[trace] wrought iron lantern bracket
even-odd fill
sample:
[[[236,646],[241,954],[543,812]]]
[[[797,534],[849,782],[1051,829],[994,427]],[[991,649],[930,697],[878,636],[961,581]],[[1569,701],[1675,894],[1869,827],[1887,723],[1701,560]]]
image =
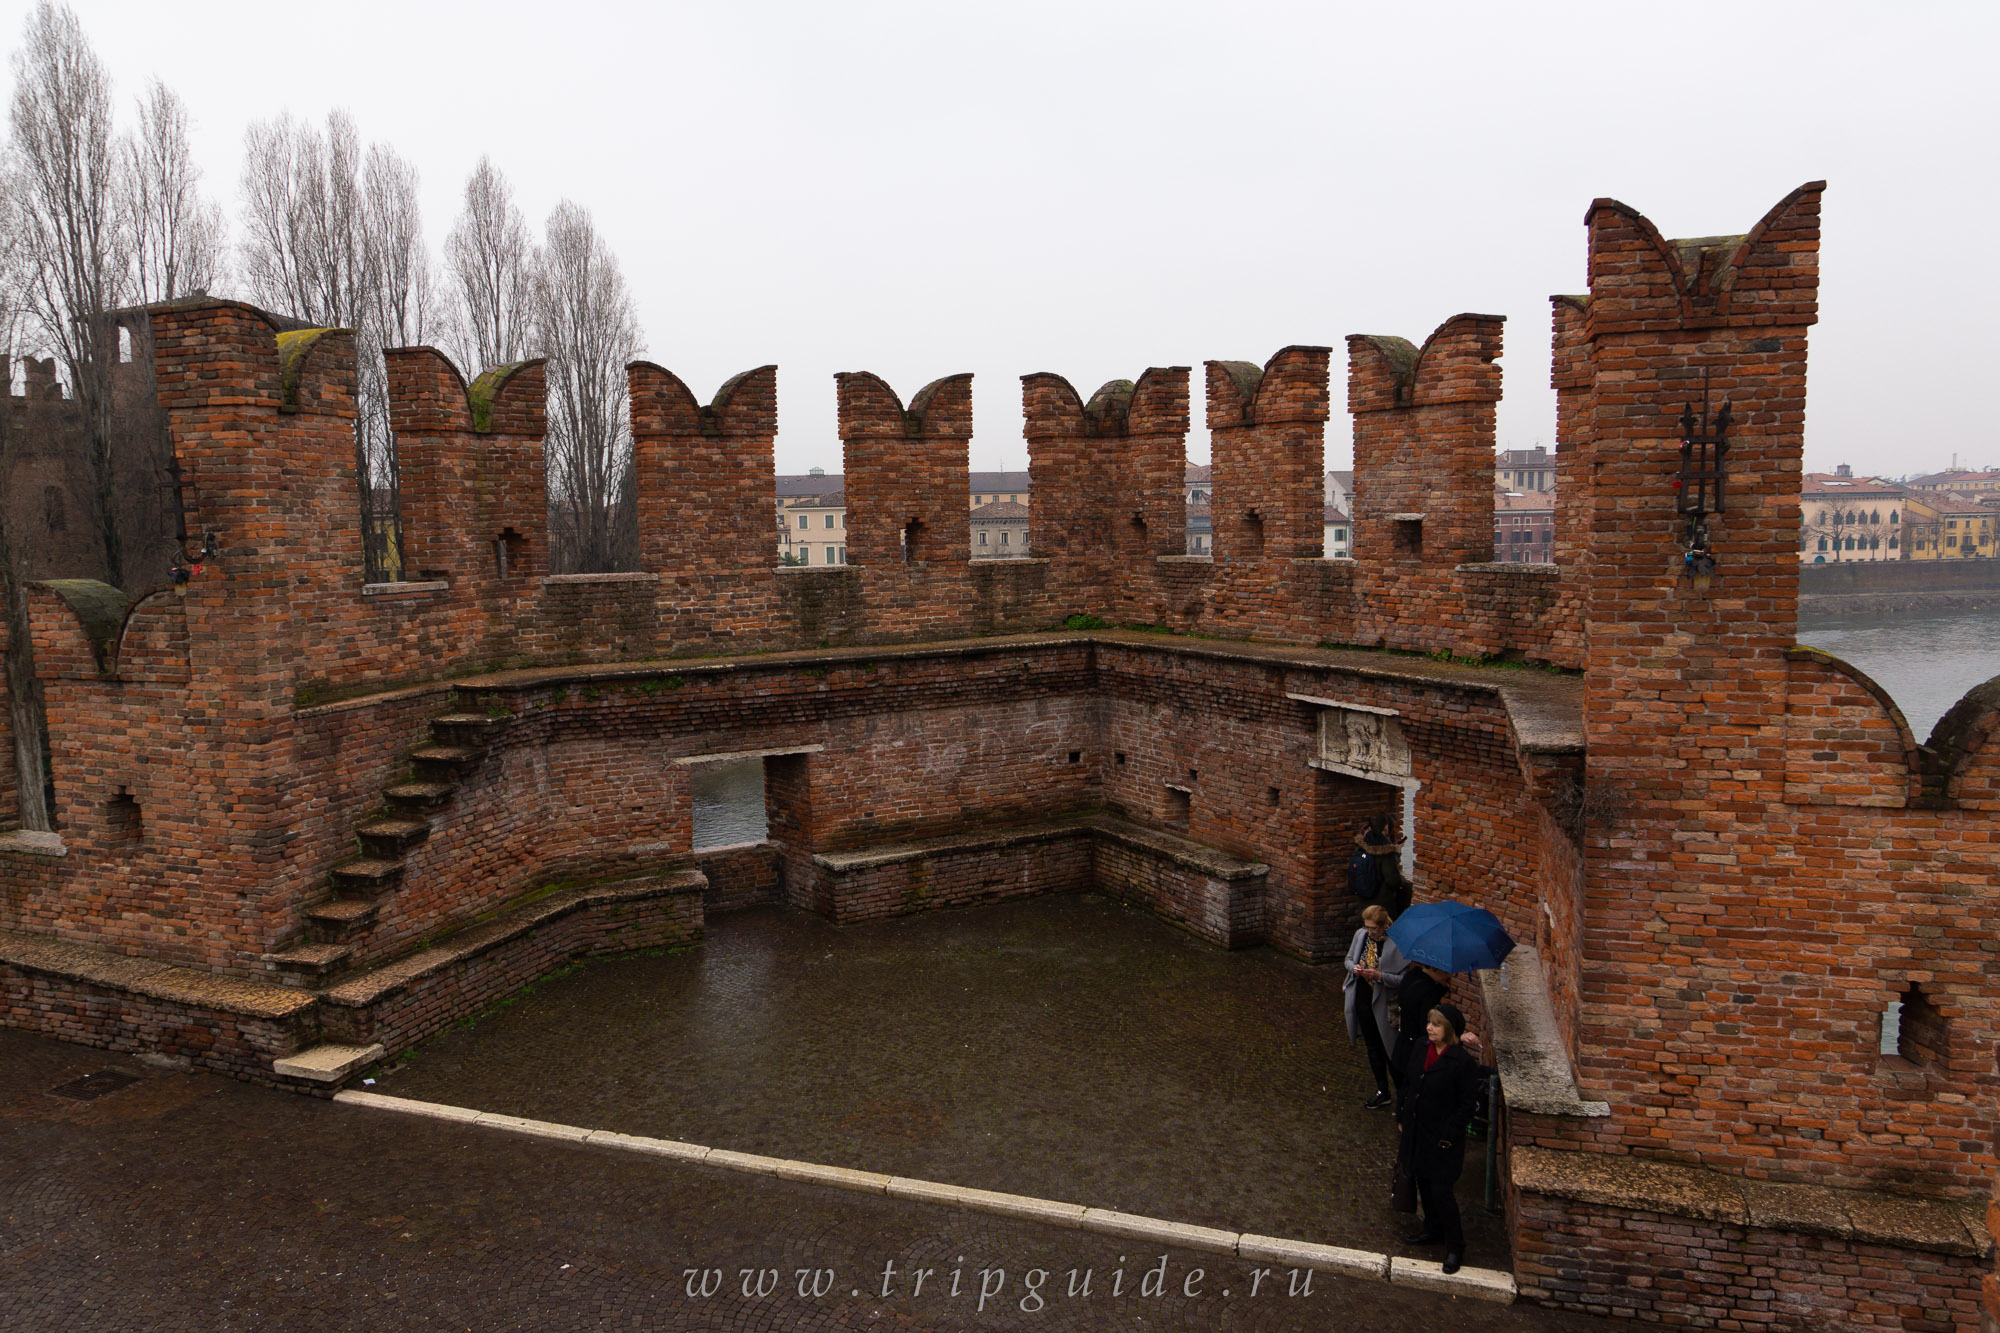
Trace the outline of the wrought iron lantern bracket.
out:
[[[1685,518],[1683,567],[1698,591],[1704,591],[1715,573],[1716,561],[1712,551],[1708,518],[1725,510],[1726,463],[1733,407],[1726,401],[1711,414],[1709,372],[1704,369],[1700,412],[1691,401],[1681,414],[1680,471],[1675,483],[1677,513]]]

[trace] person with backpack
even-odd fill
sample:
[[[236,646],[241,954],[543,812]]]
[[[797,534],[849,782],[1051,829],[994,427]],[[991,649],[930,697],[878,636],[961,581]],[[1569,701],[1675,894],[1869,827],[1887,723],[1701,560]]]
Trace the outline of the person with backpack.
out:
[[[1392,920],[1409,907],[1412,892],[1401,874],[1400,850],[1401,838],[1393,832],[1392,817],[1387,814],[1378,814],[1369,818],[1354,839],[1356,851],[1350,859],[1350,888],[1354,887],[1358,861],[1364,856],[1368,859],[1374,890],[1365,896],[1356,889],[1356,895],[1381,903],[1388,911]]]

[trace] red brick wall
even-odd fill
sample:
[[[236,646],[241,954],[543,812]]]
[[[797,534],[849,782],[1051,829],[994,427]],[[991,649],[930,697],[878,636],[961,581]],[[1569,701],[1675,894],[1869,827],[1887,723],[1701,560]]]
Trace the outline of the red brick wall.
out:
[[[1878,1328],[1943,1333],[1977,1326],[1983,1260],[1754,1227],[1711,1222],[1522,1194],[1514,1271],[1523,1298],[1610,1316],[1703,1327],[1742,1329],[1805,1330]]]
[[[151,1052],[188,1060],[197,1066],[263,1084],[274,1082],[272,1058],[295,1053],[301,1045],[299,1033],[290,1021],[253,1018],[104,987],[0,964],[0,1025],[40,1033],[66,1042],[125,1052]]]
[[[1594,469],[1586,686],[1587,791],[1598,813],[1587,837],[1578,1050],[1585,1095],[1609,1099],[1613,1113],[1578,1144],[1645,1153],[1773,1178],[1984,1194],[1997,1160],[1991,1130],[2000,1091],[1991,1044],[1990,924],[2000,872],[1989,799],[1991,701],[1967,704],[1956,794],[1924,797],[1944,759],[1918,754],[1900,718],[1855,674],[1795,649],[1797,501],[1806,389],[1806,333],[1816,316],[1819,186],[1789,195],[1745,238],[1669,243],[1630,208],[1600,200],[1589,213],[1592,288],[1585,321],[1596,376],[1589,428]],[[1704,370],[1714,399],[1735,406],[1726,511],[1712,521],[1719,571],[1705,594],[1678,573],[1683,522],[1674,514],[1679,412],[1700,397]],[[1928,1068],[1878,1053],[1883,1009],[1915,983],[1964,1038]]]
[[[725,382],[708,406],[700,406],[678,376],[646,362],[628,368],[643,567],[663,580],[659,611],[665,642],[757,647],[777,639],[776,547],[773,517],[773,453],[777,422],[775,365],[746,371]]]
[[[1557,393],[1555,563],[1568,569],[1579,567],[1590,551],[1594,474],[1589,442],[1594,410],[1591,393],[1594,382],[1589,343],[1584,333],[1588,297],[1559,295],[1552,297],[1552,349],[1551,386]]]
[[[1253,562],[1319,558],[1323,552],[1322,494],[1324,427],[1328,414],[1328,347],[1283,348],[1261,369],[1250,363],[1212,361],[1207,364],[1207,420],[1212,440],[1212,500],[1215,559],[1220,562]]]
[[[1185,438],[1188,426],[1188,367],[1151,368],[1136,381],[1110,381],[1084,403],[1066,378],[1048,373],[1023,376],[1023,408],[1033,496],[1032,551],[1051,563],[1051,592],[1060,607],[1122,621],[1134,615],[1127,592],[1134,577],[1146,578],[1158,556],[1181,554],[1185,546]]]

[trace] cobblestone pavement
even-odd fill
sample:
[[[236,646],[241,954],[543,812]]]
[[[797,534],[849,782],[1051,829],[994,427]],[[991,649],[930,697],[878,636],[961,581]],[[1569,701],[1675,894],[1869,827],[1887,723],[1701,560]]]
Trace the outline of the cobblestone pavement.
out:
[[[127,1058],[0,1029],[0,1328],[15,1333],[67,1330],[501,1330],[635,1329],[654,1330],[1301,1330],[1452,1325],[1454,1332],[1609,1329],[1606,1321],[1432,1296],[1385,1284],[1314,1277],[1307,1293],[1284,1268],[1257,1279],[1250,1264],[979,1215],[340,1105],[202,1075],[149,1070]],[[90,1102],[65,1101],[48,1090],[107,1067],[135,1072],[139,1080]],[[1073,1270],[1090,1270],[1091,1294],[1068,1295]],[[884,1266],[892,1262],[891,1296],[881,1297]],[[932,1269],[920,1295],[910,1275]]]
[[[672,955],[593,961],[425,1045],[373,1090],[537,1118],[1115,1209],[1217,1227],[1435,1259],[1437,1252],[1401,1246],[1409,1221],[1387,1207],[1396,1136],[1389,1112],[1361,1107],[1373,1088],[1363,1051],[1347,1039],[1337,966],[1310,967],[1268,949],[1226,953],[1140,912],[1094,895],[1054,897],[840,928],[807,913],[765,909],[714,918],[704,946]],[[1484,1154],[1475,1146],[1459,1186],[1473,1264],[1509,1268],[1502,1226],[1481,1209]]]

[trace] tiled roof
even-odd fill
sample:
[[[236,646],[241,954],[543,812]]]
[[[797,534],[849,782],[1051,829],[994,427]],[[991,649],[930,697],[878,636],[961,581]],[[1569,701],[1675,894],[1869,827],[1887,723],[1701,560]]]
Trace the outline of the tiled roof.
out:
[[[1801,478],[1801,496],[1807,498],[1837,498],[1844,495],[1901,496],[1907,492],[1902,484],[1872,476],[1844,477],[1837,474],[1808,473]]]
[[[1030,517],[1030,508],[1026,505],[1011,501],[999,500],[976,507],[971,512],[971,520],[978,521],[1019,519],[1024,521]]]
[[[1551,492],[1515,492],[1496,489],[1494,493],[1494,508],[1497,513],[1531,514],[1540,513],[1553,514],[1555,495]]]

